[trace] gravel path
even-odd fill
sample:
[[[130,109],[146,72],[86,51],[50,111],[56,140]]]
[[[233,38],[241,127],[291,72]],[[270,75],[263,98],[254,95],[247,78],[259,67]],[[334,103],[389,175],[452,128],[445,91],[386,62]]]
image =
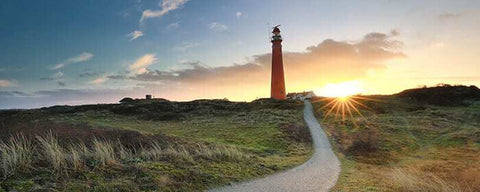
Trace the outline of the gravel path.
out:
[[[313,107],[309,101],[305,101],[304,114],[304,118],[311,132],[314,144],[314,155],[305,163],[292,169],[263,178],[236,184],[220,188],[210,190],[210,192],[292,192],[316,192],[327,191],[335,185],[340,171],[340,162],[333,152],[331,146],[325,133],[317,121],[313,113]]]

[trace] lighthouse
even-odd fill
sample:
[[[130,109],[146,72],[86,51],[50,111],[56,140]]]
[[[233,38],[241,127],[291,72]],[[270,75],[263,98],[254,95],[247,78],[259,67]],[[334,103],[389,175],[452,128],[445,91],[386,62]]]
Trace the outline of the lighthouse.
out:
[[[282,44],[281,46],[282,38],[280,32],[279,25],[278,25],[273,28],[271,41],[272,45],[272,60],[271,83],[271,98],[274,99],[281,100],[285,100],[286,98],[285,83],[283,63],[282,54]]]

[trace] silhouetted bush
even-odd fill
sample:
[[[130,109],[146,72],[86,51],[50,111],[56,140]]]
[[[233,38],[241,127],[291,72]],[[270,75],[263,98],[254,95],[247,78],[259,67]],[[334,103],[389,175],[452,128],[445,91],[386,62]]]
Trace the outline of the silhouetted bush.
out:
[[[426,88],[410,89],[401,92],[395,95],[400,97],[405,98],[419,102],[428,104],[446,106],[458,106],[462,105],[465,106],[470,104],[468,100],[480,100],[480,89],[475,86],[468,86],[470,87],[460,85],[456,86],[452,86],[447,84],[440,84],[439,86]]]
[[[123,104],[124,103],[133,103],[134,101],[135,100],[129,97],[124,97],[126,98],[121,99],[119,102]]]

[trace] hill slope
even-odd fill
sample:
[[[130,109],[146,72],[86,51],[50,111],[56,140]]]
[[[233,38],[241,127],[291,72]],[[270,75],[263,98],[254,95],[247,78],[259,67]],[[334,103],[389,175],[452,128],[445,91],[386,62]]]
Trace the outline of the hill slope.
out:
[[[352,108],[352,115],[342,119],[341,112],[336,117],[335,112],[325,117],[330,107],[323,107],[331,100],[318,98],[315,104],[318,117],[325,119],[321,122],[329,135],[342,162],[342,172],[338,182],[333,191],[473,191],[480,191],[480,184],[478,180],[480,176],[480,140],[480,100],[478,88],[474,87],[457,86],[453,87],[441,87],[407,90],[398,94],[390,96],[363,96],[351,97],[358,102],[350,101],[359,109],[360,115]]]
[[[0,191],[29,191],[35,189],[69,191],[196,191],[268,174],[300,164],[307,160],[312,151],[310,135],[302,119],[302,103],[259,100],[249,103],[220,100],[200,100],[189,102],[173,102],[162,100],[139,100],[128,103],[103,105],[61,106],[30,110],[13,110],[0,112],[0,159],[2,163],[0,171]]]

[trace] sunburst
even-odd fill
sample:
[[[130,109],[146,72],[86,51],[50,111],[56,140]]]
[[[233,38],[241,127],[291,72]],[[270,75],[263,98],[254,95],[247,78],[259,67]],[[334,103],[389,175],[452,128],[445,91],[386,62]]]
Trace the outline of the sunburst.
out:
[[[326,102],[326,104],[321,107],[320,110],[325,110],[326,112],[322,120],[322,121],[326,120],[329,116],[333,116],[336,120],[341,118],[342,122],[346,121],[350,118],[354,125],[357,126],[354,120],[357,115],[365,120],[365,116],[362,114],[361,109],[373,110],[362,102],[367,100],[372,101],[379,101],[379,100],[371,98],[361,96],[357,95],[350,95],[352,96],[329,97],[323,98],[313,102]]]

